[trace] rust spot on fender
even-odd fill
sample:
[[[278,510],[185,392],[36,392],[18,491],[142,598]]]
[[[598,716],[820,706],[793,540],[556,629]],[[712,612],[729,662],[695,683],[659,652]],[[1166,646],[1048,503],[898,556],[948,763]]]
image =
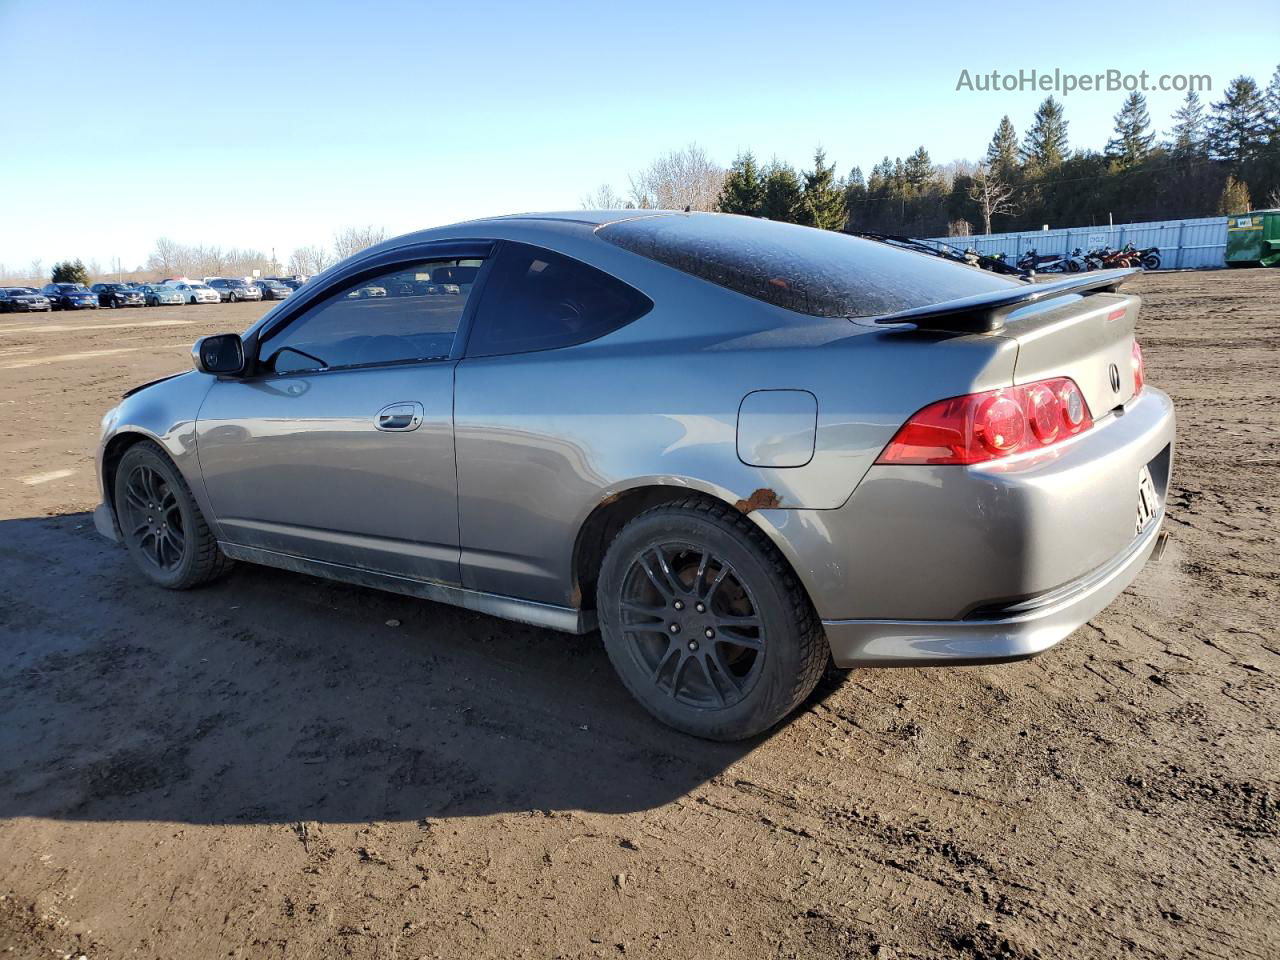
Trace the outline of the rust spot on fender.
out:
[[[771,488],[759,488],[752,493],[749,498],[737,501],[735,505],[738,510],[746,514],[758,509],[779,508],[782,499]]]
[[[582,604],[582,590],[579,584],[575,583],[570,591],[569,600],[569,605],[573,608],[580,609]]]

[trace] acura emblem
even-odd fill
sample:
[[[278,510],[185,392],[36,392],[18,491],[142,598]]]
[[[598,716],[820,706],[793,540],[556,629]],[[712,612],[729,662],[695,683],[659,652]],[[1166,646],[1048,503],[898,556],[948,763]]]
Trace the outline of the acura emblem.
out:
[[[1109,368],[1109,377],[1111,386],[1114,392],[1119,392],[1120,388],[1120,378],[1118,366],[1113,362]]]

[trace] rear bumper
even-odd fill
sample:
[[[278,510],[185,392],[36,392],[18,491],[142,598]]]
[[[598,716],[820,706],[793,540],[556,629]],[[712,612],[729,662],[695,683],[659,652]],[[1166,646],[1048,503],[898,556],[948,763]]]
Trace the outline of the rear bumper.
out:
[[[824,627],[837,667],[961,665],[1014,661],[1032,657],[1053,646],[1110,604],[1134,579],[1164,540],[1164,510],[1129,550],[1098,571],[1025,605],[1014,615],[997,619],[971,619],[952,621],[862,620],[823,621]]]
[[[1154,549],[1169,490],[1174,448],[1174,409],[1168,396],[1149,385],[1122,410],[1105,415],[1089,432],[1032,457],[970,467],[873,465],[844,506],[833,510],[765,510],[754,513],[794,566],[828,632],[836,662],[844,665],[995,661],[1030,656],[1052,645],[1107,605],[1135,576]],[[1138,535],[1136,531],[1139,475],[1149,468],[1161,506],[1157,518]]]

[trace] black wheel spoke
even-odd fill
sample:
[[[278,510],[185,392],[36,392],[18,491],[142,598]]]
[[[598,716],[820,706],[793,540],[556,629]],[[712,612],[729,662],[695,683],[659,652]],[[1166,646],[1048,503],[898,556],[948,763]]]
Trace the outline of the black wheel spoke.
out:
[[[680,657],[673,672],[670,686],[667,692],[672,699],[676,699],[677,697],[680,680],[686,666],[694,658],[690,657]],[[679,647],[673,644],[672,646],[676,653],[680,653]]]
[[[763,620],[749,588],[730,563],[694,541],[654,542],[636,551],[622,585],[616,623],[656,694],[701,709],[724,709],[744,699],[759,678],[766,653]]]
[[[674,598],[674,594],[669,584],[664,582],[654,570],[650,563],[645,557],[641,557],[638,562],[651,583],[661,596],[669,602]]]
[[[663,548],[660,546],[653,549],[657,559],[659,568],[663,576],[669,585],[672,595],[686,592],[681,581],[672,571]]]
[[[669,640],[670,636],[668,629],[660,623],[652,624],[625,624],[623,629],[630,633],[650,634],[659,635]]]
[[[723,661],[717,648],[714,644],[708,652],[707,658],[710,665],[714,666],[715,672],[722,676],[730,688],[735,693],[741,692],[736,678]]]
[[[726,564],[722,563],[719,571],[701,599],[709,606],[710,606],[716,592],[731,572],[731,568]]]
[[[763,642],[761,638],[757,636],[748,636],[735,634],[730,630],[722,630],[717,638],[723,642],[754,650],[763,650]]]
[[[717,705],[723,707],[726,703],[724,695],[714,679],[710,665],[705,657],[695,657],[690,659],[696,660],[710,692]]]
[[[622,601],[621,606],[622,612],[643,616],[659,620],[665,619],[665,608],[661,606],[657,606],[629,601]]]
[[[131,507],[144,511],[147,507],[146,493],[138,489],[132,477],[126,488],[126,501]]]
[[[693,594],[697,597],[701,597],[701,591],[711,557],[710,552],[704,550],[701,554],[693,583]]]
[[[669,645],[668,649],[658,662],[651,674],[651,681],[656,683],[663,672],[672,661],[680,656],[681,651],[678,645],[673,643]]]

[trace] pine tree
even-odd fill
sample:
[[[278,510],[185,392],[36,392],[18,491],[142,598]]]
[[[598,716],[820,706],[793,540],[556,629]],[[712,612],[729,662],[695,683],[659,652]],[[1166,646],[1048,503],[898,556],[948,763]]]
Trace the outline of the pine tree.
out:
[[[765,170],[764,183],[764,196],[760,211],[760,215],[769,219],[786,222],[796,222],[802,195],[800,180],[794,168],[775,159]]]
[[[805,172],[800,222],[822,229],[843,230],[847,219],[847,207],[843,191],[836,182],[834,165],[826,163],[825,151],[820,148],[814,154],[814,170]]]
[[[886,155],[882,160],[873,167],[868,183],[868,192],[873,195],[881,193],[888,188],[893,176],[893,165]]]
[[[1155,139],[1155,132],[1149,132],[1150,118],[1145,97],[1141,93],[1133,92],[1126,98],[1120,112],[1115,115],[1115,138],[1107,143],[1106,152],[1121,169],[1133,168],[1150,154]]]
[[[726,175],[718,202],[720,212],[759,216],[764,202],[765,186],[754,156],[750,150],[737,157]]]
[[[1203,156],[1205,149],[1205,116],[1203,104],[1198,94],[1194,91],[1189,91],[1182,105],[1173,115],[1174,124],[1170,132],[1169,150],[1175,159],[1185,160]]]
[[[922,192],[935,178],[935,171],[929,155],[924,146],[920,146],[912,155],[908,157],[903,167],[903,178],[908,186],[915,192]]]
[[[1277,66],[1265,93],[1265,109],[1267,117],[1268,142],[1272,146],[1280,145],[1280,66]]]
[[[1064,118],[1063,106],[1051,96],[1040,104],[1035,114],[1032,125],[1027,132],[1021,152],[1022,157],[1025,162],[1041,170],[1047,170],[1059,166],[1067,156],[1068,149],[1067,122]]]
[[[1016,131],[1009,117],[1005,115],[1001,120],[989,144],[986,155],[986,163],[991,173],[1003,179],[1009,179],[1016,173],[1019,165],[1019,152]]]
[[[1229,175],[1226,181],[1218,206],[1218,214],[1227,216],[1244,213],[1251,210],[1252,203],[1247,184]]]
[[[1207,138],[1210,153],[1214,158],[1226,161],[1237,171],[1241,163],[1256,156],[1266,143],[1268,120],[1265,98],[1254,80],[1246,75],[1234,79],[1228,87],[1222,100],[1212,105]]]
[[[844,195],[847,214],[846,228],[850,228],[861,215],[865,213],[864,209],[868,195],[868,189],[860,166],[854,166],[840,185]]]
[[[82,261],[78,258],[74,261],[67,261],[55,263],[52,269],[51,280],[55,283],[72,283],[87,284],[89,280],[89,272]]]

